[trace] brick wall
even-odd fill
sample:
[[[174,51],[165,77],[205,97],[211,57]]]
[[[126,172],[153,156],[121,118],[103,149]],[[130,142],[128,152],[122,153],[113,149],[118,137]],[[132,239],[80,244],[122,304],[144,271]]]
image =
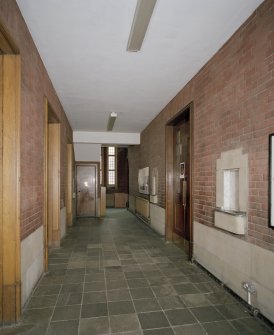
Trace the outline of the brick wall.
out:
[[[213,226],[213,212],[216,202],[215,196],[216,182],[216,159],[220,157],[221,152],[242,147],[249,158],[249,183],[248,232],[246,240],[267,249],[274,251],[274,230],[268,228],[268,138],[269,134],[274,132],[274,95],[273,91],[274,59],[274,11],[273,0],[266,0],[237,31],[229,40],[199,72],[178,94],[148,126],[142,133],[140,148],[129,148],[129,154],[130,160],[135,159],[135,163],[130,162],[130,182],[135,184],[129,187],[131,195],[137,192],[137,167],[159,167],[159,186],[160,206],[165,207],[165,123],[193,100],[194,106],[194,157],[193,186],[194,220],[209,226]]]
[[[43,224],[44,200],[44,123],[45,99],[46,96],[61,123],[61,204],[65,204],[66,162],[66,144],[72,140],[72,132],[71,128],[50,80],[19,10],[15,0],[0,0],[0,21],[7,29],[20,51],[21,59],[21,76],[22,80],[21,85],[22,90],[21,93],[21,239],[25,238]]]

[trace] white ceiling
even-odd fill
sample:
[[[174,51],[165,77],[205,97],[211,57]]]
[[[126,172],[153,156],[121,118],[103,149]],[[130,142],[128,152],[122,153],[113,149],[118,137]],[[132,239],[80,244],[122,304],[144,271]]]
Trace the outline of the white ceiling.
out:
[[[73,129],[80,131],[105,131],[110,112],[117,112],[118,116],[113,131],[118,132],[141,132],[146,126],[216,52],[263,0],[158,0],[141,51],[137,53],[128,53],[126,48],[137,0],[16,0],[19,6]]]

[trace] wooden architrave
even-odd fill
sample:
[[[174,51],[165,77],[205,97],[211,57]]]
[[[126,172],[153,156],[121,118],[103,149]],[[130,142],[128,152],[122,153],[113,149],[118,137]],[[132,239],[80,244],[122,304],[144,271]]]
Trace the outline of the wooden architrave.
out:
[[[61,129],[59,121],[47,99],[45,99],[45,116],[44,151],[45,149],[44,156],[45,161],[44,172],[45,198],[44,203],[45,207],[44,218],[44,268],[47,272],[48,264],[48,247],[59,247],[60,245],[61,232],[60,219],[60,165],[61,143]]]
[[[47,217],[48,231],[48,243],[49,247],[59,247],[60,245],[61,234],[60,219],[60,123],[49,123],[48,126],[48,185],[47,203],[48,209]]]
[[[21,315],[21,271],[20,267],[21,259],[20,248],[21,250],[20,231],[20,90],[21,80],[20,76],[21,70],[20,56],[16,55],[2,55],[0,58],[0,76],[1,96],[0,100],[1,110],[1,134],[0,147],[1,151],[0,178],[0,216],[0,274],[0,322],[3,324],[10,324],[18,321]]]
[[[70,226],[73,224],[73,171],[74,159],[73,144],[67,144],[67,173],[66,198],[66,205],[67,221],[67,225]]]

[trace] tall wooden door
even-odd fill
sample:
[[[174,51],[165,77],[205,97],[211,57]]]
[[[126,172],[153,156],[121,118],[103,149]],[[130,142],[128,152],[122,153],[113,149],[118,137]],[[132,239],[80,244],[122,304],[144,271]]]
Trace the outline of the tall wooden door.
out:
[[[76,212],[77,216],[81,217],[96,216],[96,205],[97,183],[98,180],[97,175],[97,164],[76,164],[76,177],[77,199],[77,207]]]
[[[174,148],[174,155],[173,153],[174,161],[174,170],[173,174],[174,176],[174,224],[173,228],[174,232],[182,237],[189,242],[190,234],[190,123],[189,112],[186,112],[182,121],[174,126],[173,138]]]

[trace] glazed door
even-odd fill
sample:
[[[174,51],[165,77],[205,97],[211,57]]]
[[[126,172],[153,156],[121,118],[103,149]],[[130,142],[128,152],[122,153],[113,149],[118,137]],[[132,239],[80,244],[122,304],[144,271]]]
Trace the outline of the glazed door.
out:
[[[97,164],[92,164],[88,165],[86,164],[84,165],[76,165],[77,192],[77,207],[76,212],[77,216],[81,217],[96,216],[96,204],[97,182]]]
[[[174,192],[175,190],[174,199],[174,224],[173,229],[175,233],[181,236],[186,240],[189,241],[190,235],[190,180],[189,176],[190,158],[190,126],[189,113],[187,113],[184,119],[178,125],[174,126]]]

